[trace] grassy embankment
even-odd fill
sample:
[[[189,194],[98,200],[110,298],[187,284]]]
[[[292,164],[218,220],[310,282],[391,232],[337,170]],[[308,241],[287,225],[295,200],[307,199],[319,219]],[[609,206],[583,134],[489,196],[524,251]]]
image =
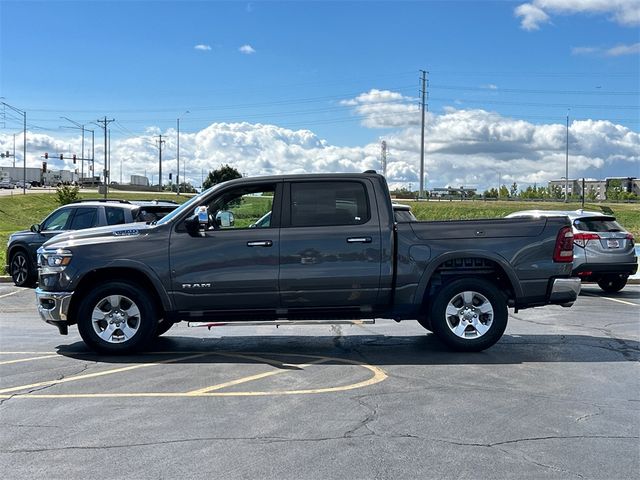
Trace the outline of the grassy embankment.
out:
[[[411,205],[416,217],[421,220],[439,220],[493,218],[499,218],[516,211],[534,209],[557,210],[577,209],[581,206],[577,203],[545,202],[493,201],[474,200],[476,201],[445,201],[401,202]],[[55,194],[27,194],[0,197],[0,267],[5,265],[6,244],[9,234],[18,230],[27,229],[33,224],[41,222],[51,211],[59,206]],[[640,239],[640,204],[615,204],[604,204],[613,210],[620,223],[636,237]],[[180,202],[186,201],[189,197],[185,196],[150,194],[112,193],[110,197],[134,200],[160,197]],[[600,204],[585,204],[585,209],[600,211]],[[97,194],[83,193],[82,198],[96,198]],[[251,217],[255,213],[247,211],[247,216]],[[237,212],[239,217],[245,216]]]

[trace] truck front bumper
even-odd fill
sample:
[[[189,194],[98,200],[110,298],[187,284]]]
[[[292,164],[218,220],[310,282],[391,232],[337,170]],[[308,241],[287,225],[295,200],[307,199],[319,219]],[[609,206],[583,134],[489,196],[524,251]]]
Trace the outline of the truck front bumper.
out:
[[[43,321],[54,326],[58,327],[61,334],[67,334],[68,326],[68,313],[70,302],[73,292],[50,292],[37,288],[35,292],[38,311]]]
[[[579,294],[581,287],[581,280],[578,278],[563,278],[561,279],[554,279],[552,285],[549,303],[554,304],[558,304],[564,307],[569,307],[573,305]]]

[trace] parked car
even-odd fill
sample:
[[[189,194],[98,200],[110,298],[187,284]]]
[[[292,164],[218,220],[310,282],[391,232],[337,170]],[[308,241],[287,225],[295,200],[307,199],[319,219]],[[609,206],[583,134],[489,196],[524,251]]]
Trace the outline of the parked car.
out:
[[[26,183],[21,180],[17,180],[19,181],[14,182],[15,188],[23,189],[21,188],[31,189],[32,187],[32,186],[31,182],[26,182]]]
[[[73,230],[80,230],[95,227],[136,222],[151,222],[156,221],[170,211],[178,207],[178,203],[152,200],[133,201],[106,199],[89,199],[75,202],[58,208],[49,215],[39,224],[32,225],[30,230],[20,231],[10,235],[7,247],[7,253],[6,258],[8,263],[5,268],[17,286],[33,286],[37,278],[37,270],[36,253],[38,248],[48,240],[62,232]]]
[[[634,237],[619,224],[614,216],[597,212],[580,210],[572,211],[556,211],[530,210],[511,213],[507,218],[533,217],[537,218],[560,215],[565,215],[571,220],[574,236],[574,252],[573,275],[580,277],[583,281],[596,282],[603,291],[610,293],[619,291],[626,285],[628,277],[636,273],[638,266],[638,260],[635,252]]]
[[[3,180],[1,181],[0,182],[0,189],[14,189],[15,187],[15,185],[9,180]]]

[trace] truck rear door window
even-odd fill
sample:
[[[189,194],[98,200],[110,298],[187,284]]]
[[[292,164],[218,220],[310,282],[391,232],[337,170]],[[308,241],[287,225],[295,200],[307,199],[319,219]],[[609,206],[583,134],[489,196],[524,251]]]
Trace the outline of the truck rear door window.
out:
[[[368,201],[364,185],[359,182],[340,181],[342,182],[299,182],[291,184],[291,227],[354,225],[364,224],[369,220],[370,216]]]

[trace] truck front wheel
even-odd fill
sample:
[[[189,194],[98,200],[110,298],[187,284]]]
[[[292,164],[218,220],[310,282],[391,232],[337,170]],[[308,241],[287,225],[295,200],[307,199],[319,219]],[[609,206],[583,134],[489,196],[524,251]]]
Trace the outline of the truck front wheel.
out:
[[[121,353],[129,353],[141,350],[155,337],[158,320],[153,304],[146,291],[137,286],[120,280],[106,283],[87,293],[79,304],[77,322],[80,335],[88,346],[97,351],[110,354]]]
[[[506,329],[508,313],[506,296],[495,284],[482,279],[471,278],[455,280],[445,285],[435,296],[430,313],[430,319],[433,332],[449,347],[458,351],[481,351],[495,344],[501,337]]]

